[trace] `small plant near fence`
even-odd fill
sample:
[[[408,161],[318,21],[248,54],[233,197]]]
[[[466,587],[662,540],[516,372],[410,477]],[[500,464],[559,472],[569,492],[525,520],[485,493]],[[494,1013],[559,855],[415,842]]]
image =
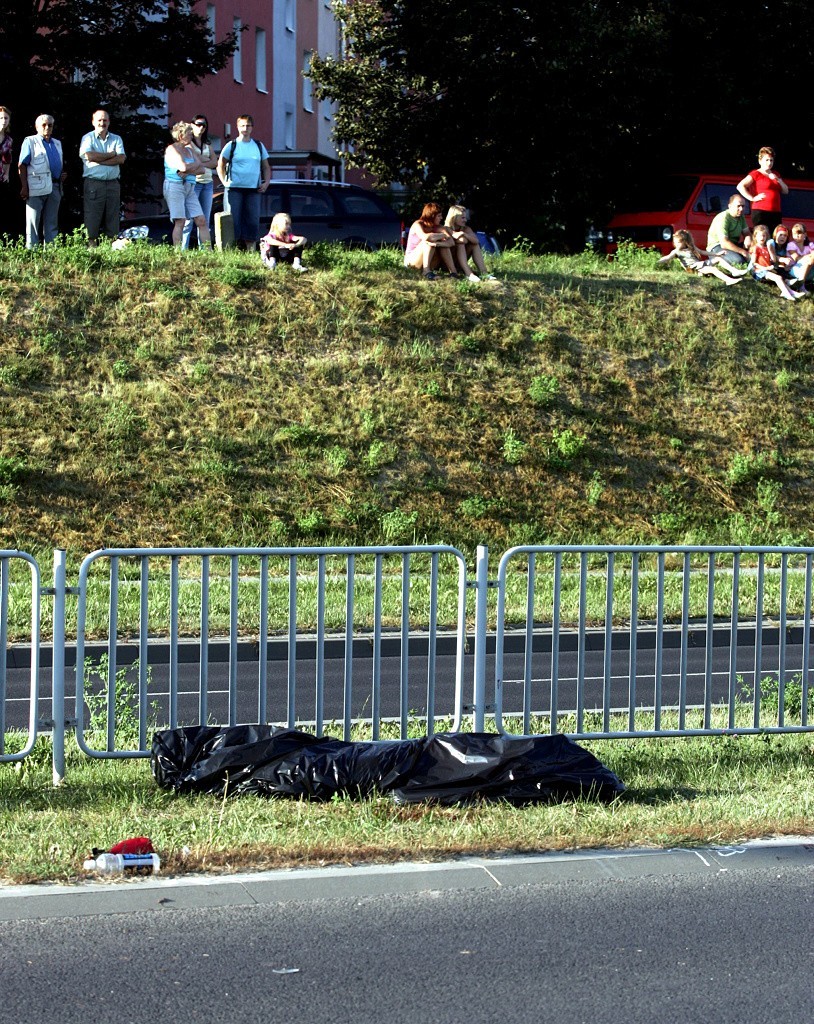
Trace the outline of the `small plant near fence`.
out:
[[[101,655],[96,663],[89,663],[86,678],[87,687],[84,698],[88,713],[87,739],[100,750],[106,743],[109,715],[113,713],[115,726],[115,744],[117,749],[136,749],[140,746],[139,724],[139,694],[138,685],[139,663],[137,659],[132,665],[118,667],[115,674],[113,707],[109,707],[107,691],[109,676],[109,660],[107,655]],[[150,705],[147,723],[148,736],[158,727],[159,711],[157,702]],[[152,675],[152,666],[147,667],[147,681],[149,686]]]

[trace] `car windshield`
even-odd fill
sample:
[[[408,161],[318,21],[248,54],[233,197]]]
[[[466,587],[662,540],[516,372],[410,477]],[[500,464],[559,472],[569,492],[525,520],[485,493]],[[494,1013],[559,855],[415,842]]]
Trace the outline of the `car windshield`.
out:
[[[617,207],[628,212],[643,212],[658,211],[673,212],[683,209],[698,183],[698,177],[694,175],[671,175],[666,177],[652,179],[641,184],[636,193]]]

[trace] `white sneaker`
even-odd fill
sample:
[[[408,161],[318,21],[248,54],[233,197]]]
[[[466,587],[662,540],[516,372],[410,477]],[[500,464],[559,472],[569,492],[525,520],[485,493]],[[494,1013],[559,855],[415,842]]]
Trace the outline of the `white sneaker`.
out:
[[[292,265],[292,269],[300,273],[308,271],[308,268],[304,266],[300,263],[295,263]]]
[[[474,283],[480,283],[480,278],[474,273],[470,273],[467,278],[468,281]]]

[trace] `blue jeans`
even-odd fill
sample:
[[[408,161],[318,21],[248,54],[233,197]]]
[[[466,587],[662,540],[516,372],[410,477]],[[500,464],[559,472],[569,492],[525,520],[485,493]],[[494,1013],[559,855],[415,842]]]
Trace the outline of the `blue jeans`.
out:
[[[40,240],[40,227],[42,230],[42,236],[45,243],[54,241],[58,233],[58,212],[62,195],[60,182],[53,182],[51,194],[44,196],[30,197],[25,201],[26,248],[31,249],[37,246]]]
[[[226,188],[225,192],[224,205],[224,210],[232,215],[235,241],[242,241],[255,245],[259,238],[260,204],[261,194],[255,189]]]
[[[195,193],[198,198],[200,204],[207,224],[210,228],[211,212],[213,201],[213,184],[211,181],[204,183],[195,183]],[[194,226],[193,220],[189,219],[185,221],[182,237],[182,249],[189,249],[193,230],[195,231],[197,240],[197,230]]]
[[[734,266],[739,266],[747,264],[748,260],[742,254],[729,250],[724,249],[722,245],[715,245],[709,250],[711,254],[721,256],[729,263]]]

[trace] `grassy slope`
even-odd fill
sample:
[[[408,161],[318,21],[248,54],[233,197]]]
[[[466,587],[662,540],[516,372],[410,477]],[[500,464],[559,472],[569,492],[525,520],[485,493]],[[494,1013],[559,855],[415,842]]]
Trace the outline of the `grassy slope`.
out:
[[[496,263],[501,285],[427,284],[399,266],[398,253],[365,254],[316,249],[310,275],[269,274],[246,254],[187,254],[141,246],[119,253],[70,245],[43,256],[10,249],[0,252],[0,545],[39,552],[59,545],[78,555],[103,545],[443,541],[466,546],[534,541],[809,542],[812,530],[814,305],[784,303],[773,289],[746,282],[734,288],[655,268],[653,255],[635,253],[613,266],[594,256],[533,258],[515,250]]]
[[[810,540],[814,402],[809,381],[814,351],[814,307],[783,304],[770,289],[744,284],[734,288],[653,269],[651,256],[612,266],[591,257],[534,259],[512,252],[497,266],[502,286],[426,285],[398,266],[398,256],[314,252],[310,275],[264,274],[250,258],[134,249],[120,254],[69,247],[45,256],[0,252],[0,545],[41,551],[58,543],[79,555],[102,544],[311,542],[422,539],[501,545],[520,540],[707,541]],[[156,789],[144,764],[72,764],[70,784],[52,791],[47,751],[0,773],[0,830],[9,840],[0,856],[2,879],[74,878],[88,846],[149,830],[172,871],[414,856],[435,857],[461,852],[727,841],[754,835],[811,831],[808,738],[781,738],[592,745],[630,787],[618,803],[526,808],[400,809],[381,799],[319,806],[174,798]]]

